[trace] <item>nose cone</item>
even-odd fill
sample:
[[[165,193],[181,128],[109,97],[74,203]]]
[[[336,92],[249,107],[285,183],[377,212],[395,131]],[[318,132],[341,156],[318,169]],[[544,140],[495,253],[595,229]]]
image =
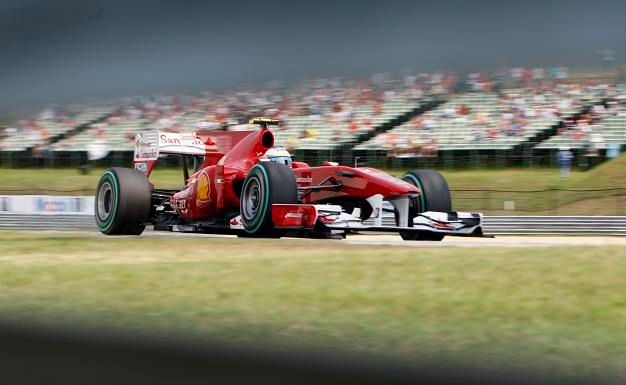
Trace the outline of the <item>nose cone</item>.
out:
[[[382,194],[392,196],[410,194],[420,194],[420,189],[414,185],[388,174],[379,170],[371,168],[360,168],[358,170],[363,172],[367,177],[369,184],[368,188],[375,184],[379,189],[387,191],[387,194]]]

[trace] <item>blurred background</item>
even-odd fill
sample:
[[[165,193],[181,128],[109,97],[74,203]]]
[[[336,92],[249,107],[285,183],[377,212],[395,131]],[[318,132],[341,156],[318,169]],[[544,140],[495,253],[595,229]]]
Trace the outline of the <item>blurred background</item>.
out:
[[[152,129],[176,132],[252,129],[245,124],[251,116],[265,116],[282,120],[283,124],[275,130],[278,144],[287,147],[298,160],[319,164],[325,160],[397,170],[430,166],[445,171],[459,209],[474,207],[488,213],[581,214],[624,215],[624,189],[615,183],[620,165],[589,172],[620,156],[626,142],[626,101],[624,52],[626,33],[621,17],[626,9],[624,2],[512,2],[488,1],[472,4],[460,0],[432,3],[407,1],[380,2],[317,2],[313,5],[285,4],[275,1],[218,3],[189,1],[182,4],[160,1],[8,1],[0,4],[0,86],[0,165],[6,172],[0,193],[45,193],[78,195],[92,192],[94,180],[63,180],[79,171],[130,164],[135,132]],[[55,169],[48,180],[30,169]],[[602,201],[577,203],[596,196]]]

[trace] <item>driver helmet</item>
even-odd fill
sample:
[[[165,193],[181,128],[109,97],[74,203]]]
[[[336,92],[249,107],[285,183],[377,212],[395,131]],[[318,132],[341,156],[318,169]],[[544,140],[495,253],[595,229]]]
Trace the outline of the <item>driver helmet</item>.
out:
[[[281,147],[274,147],[269,149],[261,159],[263,161],[271,161],[279,163],[284,164],[290,167],[292,166],[292,159],[290,154],[285,148]]]

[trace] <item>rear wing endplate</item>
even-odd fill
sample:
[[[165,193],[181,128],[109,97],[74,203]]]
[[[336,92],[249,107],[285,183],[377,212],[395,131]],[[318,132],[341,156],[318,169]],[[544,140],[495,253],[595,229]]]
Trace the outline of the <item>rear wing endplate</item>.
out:
[[[141,132],[135,135],[134,162],[134,168],[149,175],[160,154],[175,154],[204,156],[207,151],[207,145],[193,133],[181,133],[161,132],[157,130]]]

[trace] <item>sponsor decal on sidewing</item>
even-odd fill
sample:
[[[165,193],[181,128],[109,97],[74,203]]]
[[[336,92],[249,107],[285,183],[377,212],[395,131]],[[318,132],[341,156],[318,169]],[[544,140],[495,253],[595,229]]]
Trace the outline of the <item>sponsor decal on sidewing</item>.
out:
[[[210,201],[210,194],[211,190],[209,178],[207,173],[204,170],[199,176],[197,180],[197,200],[200,202],[205,202]]]
[[[138,162],[140,163],[136,163],[134,169],[146,173],[147,171],[147,164],[144,162]]]

